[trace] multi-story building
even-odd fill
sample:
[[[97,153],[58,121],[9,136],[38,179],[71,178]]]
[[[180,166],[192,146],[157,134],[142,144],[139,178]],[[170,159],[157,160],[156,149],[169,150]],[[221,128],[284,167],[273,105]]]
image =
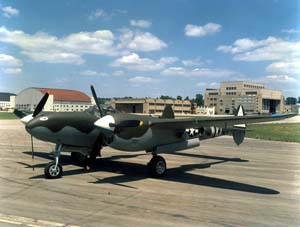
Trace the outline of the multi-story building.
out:
[[[173,109],[175,114],[179,115],[184,114],[191,114],[192,112],[192,104],[191,102],[187,100],[157,99],[147,98],[143,98],[145,99],[113,99],[108,103],[114,108],[121,112],[128,113],[152,114],[154,114],[161,115],[166,105],[171,105]]]
[[[0,93],[0,111],[8,111],[12,112],[14,110],[15,106],[15,97],[16,95],[11,93],[1,92]]]
[[[218,114],[234,114],[237,107],[241,104],[244,108],[247,114],[259,113],[275,113],[284,111],[284,97],[281,91],[277,90],[266,89],[263,84],[251,82],[238,81],[236,82],[222,82],[219,89],[206,89],[204,102],[206,106],[211,107],[215,106],[215,112]]]
[[[49,93],[49,97],[45,105],[44,109],[45,111],[62,112],[74,112],[83,111],[89,108],[92,104],[92,99],[88,96],[82,92],[74,90],[59,89],[47,88],[27,88],[22,91],[17,95],[16,100],[16,109],[24,111],[33,111],[36,107],[39,102],[47,91]]]

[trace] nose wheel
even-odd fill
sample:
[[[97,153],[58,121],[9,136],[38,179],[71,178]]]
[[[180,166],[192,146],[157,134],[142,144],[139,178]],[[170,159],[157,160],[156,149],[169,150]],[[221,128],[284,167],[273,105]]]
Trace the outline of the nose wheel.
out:
[[[62,166],[59,162],[56,166],[56,162],[55,161],[51,161],[53,162],[48,163],[44,170],[45,177],[48,179],[54,179],[59,178],[61,177],[63,172]]]
[[[162,156],[154,155],[153,157],[148,164],[148,168],[149,172],[152,177],[159,178],[165,175],[167,168],[166,162],[164,158]]]
[[[47,164],[45,168],[44,167],[44,172],[45,178],[50,179],[54,179],[59,178],[61,177],[63,173],[63,169],[61,164],[59,162],[59,158],[62,147],[62,145],[61,144],[57,144],[55,148],[54,155],[55,161],[53,161]]]

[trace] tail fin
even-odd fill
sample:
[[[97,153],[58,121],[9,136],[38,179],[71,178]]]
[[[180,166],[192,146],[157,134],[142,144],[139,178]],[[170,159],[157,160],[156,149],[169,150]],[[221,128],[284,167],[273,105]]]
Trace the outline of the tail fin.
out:
[[[240,116],[244,116],[245,114],[245,113],[244,109],[242,105],[239,105],[236,111],[236,112],[235,116],[240,117]],[[246,125],[244,124],[237,124],[239,125],[234,125],[234,128],[240,128],[245,129],[246,127]]]
[[[238,124],[233,126],[233,131],[232,133],[234,142],[238,145],[240,145],[243,141],[245,136],[246,130],[245,132],[246,126],[246,124]],[[244,109],[242,105],[239,105],[236,112],[235,116],[240,117],[245,115],[245,113]]]
[[[235,116],[244,116],[245,114],[245,113],[244,109],[242,105],[239,105],[236,111]]]
[[[166,105],[162,114],[161,118],[168,119],[173,119],[175,118],[174,113],[174,112],[171,105],[169,104],[170,105]]]

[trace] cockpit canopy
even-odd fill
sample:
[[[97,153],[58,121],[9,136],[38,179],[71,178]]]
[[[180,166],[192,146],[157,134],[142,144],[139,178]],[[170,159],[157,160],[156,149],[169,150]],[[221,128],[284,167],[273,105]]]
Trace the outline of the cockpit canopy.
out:
[[[104,113],[104,115],[108,115],[110,114],[117,113],[119,112],[110,105],[104,104],[100,104],[101,107]],[[86,112],[93,115],[97,117],[100,117],[100,114],[98,109],[96,105],[92,106],[86,110],[84,111]]]

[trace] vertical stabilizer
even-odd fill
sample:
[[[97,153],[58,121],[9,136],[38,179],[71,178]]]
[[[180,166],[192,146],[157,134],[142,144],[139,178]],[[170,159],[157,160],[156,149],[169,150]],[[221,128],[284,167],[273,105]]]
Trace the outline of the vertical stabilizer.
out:
[[[246,124],[236,124],[238,125],[234,125],[232,134],[233,136],[234,142],[238,145],[240,145],[244,140],[245,135],[246,131],[245,132],[246,126]],[[236,116],[239,117],[246,115],[244,109],[242,105],[239,105],[236,112]]]
[[[238,116],[244,116],[245,114],[245,113],[244,109],[242,105],[239,105],[238,107],[235,115]]]
[[[161,118],[168,119],[174,119],[175,117],[174,112],[171,105],[166,105],[162,114]]]
[[[243,106],[241,105],[239,105],[236,112],[235,116],[239,117],[241,116],[245,116],[245,112]],[[233,126],[237,128],[241,128],[245,129],[246,127],[246,125],[244,124],[237,124],[239,125],[235,125]]]

